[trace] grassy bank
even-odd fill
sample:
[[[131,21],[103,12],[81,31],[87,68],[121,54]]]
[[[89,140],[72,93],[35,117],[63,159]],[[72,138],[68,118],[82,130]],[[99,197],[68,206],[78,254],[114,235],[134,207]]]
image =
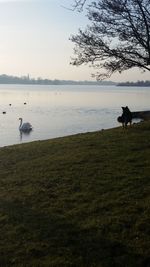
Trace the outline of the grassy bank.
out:
[[[0,148],[0,266],[35,267],[67,267],[71,266],[82,267],[146,267],[150,266],[150,122],[145,122],[124,130],[120,126],[119,128],[55,139],[51,140]]]

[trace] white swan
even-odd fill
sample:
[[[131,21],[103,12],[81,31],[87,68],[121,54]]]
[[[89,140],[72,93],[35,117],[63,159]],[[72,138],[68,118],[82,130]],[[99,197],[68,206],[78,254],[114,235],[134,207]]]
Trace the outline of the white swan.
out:
[[[27,131],[25,132],[30,131],[32,130],[32,125],[28,122],[22,124],[23,120],[22,118],[19,118],[20,122],[19,130],[22,131]]]

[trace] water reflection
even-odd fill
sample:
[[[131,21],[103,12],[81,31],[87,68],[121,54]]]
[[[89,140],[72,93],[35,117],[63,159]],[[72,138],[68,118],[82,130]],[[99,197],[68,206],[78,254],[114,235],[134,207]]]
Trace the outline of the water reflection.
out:
[[[20,134],[20,141],[23,141],[24,139],[28,139],[32,131],[32,129],[28,130],[25,131],[19,130]]]

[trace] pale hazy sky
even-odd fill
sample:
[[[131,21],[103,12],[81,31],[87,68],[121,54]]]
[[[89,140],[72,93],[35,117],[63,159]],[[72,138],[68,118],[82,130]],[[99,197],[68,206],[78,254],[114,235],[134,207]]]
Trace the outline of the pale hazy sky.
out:
[[[53,79],[91,80],[91,73],[95,73],[93,69],[86,66],[75,67],[70,65],[70,59],[73,54],[73,45],[69,38],[71,35],[77,33],[78,29],[86,27],[87,19],[83,13],[79,13],[67,10],[61,6],[70,7],[74,0],[0,0],[0,74],[4,74],[21,76],[30,74],[30,76],[35,78],[39,77]],[[150,79],[150,73],[147,72],[143,74],[137,70],[130,71],[120,74],[116,74],[111,77],[111,80],[115,81],[138,80]]]

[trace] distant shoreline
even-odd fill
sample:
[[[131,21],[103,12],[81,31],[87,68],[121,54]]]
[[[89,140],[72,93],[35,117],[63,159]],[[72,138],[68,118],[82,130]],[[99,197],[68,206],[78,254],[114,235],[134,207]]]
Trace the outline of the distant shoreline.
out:
[[[136,82],[122,82],[117,84],[117,86],[122,86],[135,87],[135,86],[138,87],[150,87],[150,81],[140,81]]]
[[[135,87],[133,86],[140,87],[150,87],[150,81],[146,81],[128,82],[130,81],[124,82],[117,82],[119,83],[112,81],[91,81],[85,80],[81,81],[69,80],[64,80],[54,79],[54,80],[38,78],[37,79],[33,78],[30,78],[29,75],[20,77],[7,75],[6,74],[2,74],[1,76],[0,74],[0,84],[15,84],[22,85],[20,84],[29,85],[86,85],[107,86],[124,86]]]
[[[0,75],[0,84],[17,84],[34,85],[98,85],[96,86],[105,85],[109,85],[107,86],[115,85],[116,87],[117,83],[116,82],[110,81],[91,81],[83,80],[85,81],[65,80],[54,79],[54,80],[38,78],[37,79],[31,78],[30,79],[29,75],[27,76],[18,77],[16,76],[10,76],[5,74],[1,74],[3,75]]]

